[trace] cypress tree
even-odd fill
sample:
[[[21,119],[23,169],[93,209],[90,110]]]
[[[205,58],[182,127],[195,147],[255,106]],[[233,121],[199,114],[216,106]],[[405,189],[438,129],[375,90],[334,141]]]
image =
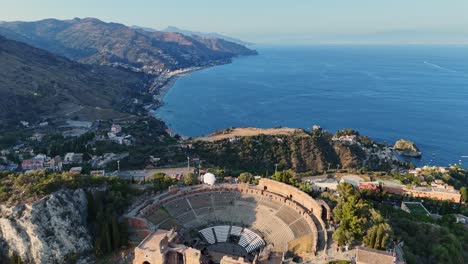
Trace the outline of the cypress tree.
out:
[[[365,244],[370,247],[373,247],[374,243],[375,245],[376,233],[376,228],[373,228],[369,230],[368,234],[365,239],[366,241],[364,242],[368,242]]]
[[[378,249],[380,248],[381,242],[383,238],[383,229],[382,225],[379,225],[377,229],[377,234],[375,239],[375,243],[373,247],[373,248]]]
[[[117,250],[120,246],[120,240],[121,242],[119,231],[119,227],[117,222],[116,217],[112,217],[111,221],[112,237],[112,242],[113,250]]]
[[[103,246],[103,250],[104,248],[103,253],[106,253],[111,252],[112,248],[111,242],[111,238],[109,232],[109,224],[107,221],[103,226],[101,234],[102,234]]]

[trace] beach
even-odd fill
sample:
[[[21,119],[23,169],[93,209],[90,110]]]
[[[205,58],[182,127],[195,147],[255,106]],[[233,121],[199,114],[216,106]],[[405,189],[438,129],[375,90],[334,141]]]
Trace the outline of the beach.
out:
[[[173,87],[179,77],[183,76],[189,73],[207,68],[213,66],[208,66],[204,67],[193,67],[182,69],[177,70],[165,73],[163,73],[155,79],[152,85],[149,90],[150,92],[154,93],[154,99],[158,101],[162,106],[164,97],[169,90]]]

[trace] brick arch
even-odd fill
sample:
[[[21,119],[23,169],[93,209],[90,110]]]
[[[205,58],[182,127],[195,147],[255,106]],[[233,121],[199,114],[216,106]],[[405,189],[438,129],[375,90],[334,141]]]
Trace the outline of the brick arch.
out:
[[[331,216],[331,209],[327,203],[325,201],[321,200],[317,200],[317,202],[321,205],[322,209],[322,219],[324,215],[326,217],[324,218],[328,221],[330,220]]]

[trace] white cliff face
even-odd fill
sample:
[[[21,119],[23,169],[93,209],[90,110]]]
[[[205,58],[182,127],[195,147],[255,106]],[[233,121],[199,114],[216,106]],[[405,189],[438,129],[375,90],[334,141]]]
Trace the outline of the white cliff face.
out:
[[[88,232],[86,220],[87,216],[87,201],[85,192],[80,189],[75,191],[67,190],[59,191],[40,200],[35,203],[10,207],[0,205],[0,250],[6,251],[10,254],[15,253],[26,263],[61,263],[65,263],[64,259],[73,255],[78,256],[82,263],[85,258],[91,254],[93,248],[92,244],[92,240]]]

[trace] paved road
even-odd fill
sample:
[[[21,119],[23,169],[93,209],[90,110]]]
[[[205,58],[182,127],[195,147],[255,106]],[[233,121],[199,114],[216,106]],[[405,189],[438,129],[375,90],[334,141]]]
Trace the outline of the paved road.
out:
[[[174,176],[186,174],[186,173],[194,171],[194,167],[190,167],[189,169],[186,167],[177,167],[175,168],[164,168],[145,170],[136,170],[122,171],[117,173],[117,176],[121,178],[128,179],[132,178],[137,179],[148,178],[152,176],[153,174],[158,173],[164,173],[170,176]]]

